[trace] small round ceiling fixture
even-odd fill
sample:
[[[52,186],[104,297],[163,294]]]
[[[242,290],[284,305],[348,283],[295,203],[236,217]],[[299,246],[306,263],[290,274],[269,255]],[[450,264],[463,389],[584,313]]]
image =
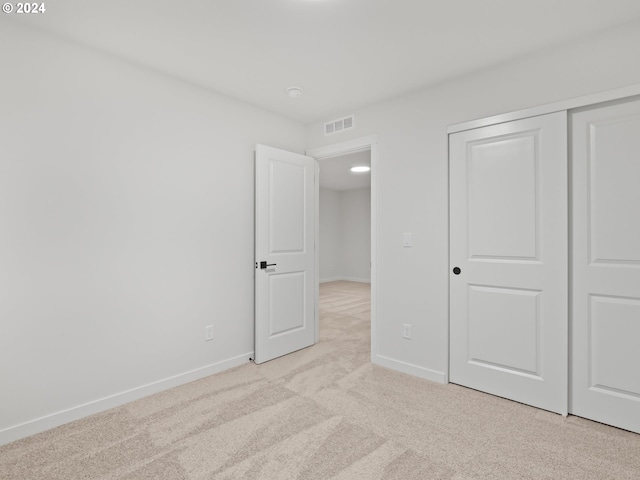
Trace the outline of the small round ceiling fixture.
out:
[[[370,171],[370,166],[362,165],[358,165],[360,166],[352,166],[350,169],[351,172],[356,173],[365,173]]]
[[[290,87],[286,89],[288,96],[292,98],[297,98],[301,96],[303,92],[301,88],[297,87]]]

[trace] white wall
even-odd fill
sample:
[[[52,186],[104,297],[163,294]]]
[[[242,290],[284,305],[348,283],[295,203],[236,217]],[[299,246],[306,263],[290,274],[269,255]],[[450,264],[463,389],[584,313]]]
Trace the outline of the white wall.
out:
[[[640,82],[640,21],[623,27],[493,68],[476,74],[356,111],[356,129],[330,137],[323,136],[323,120],[308,127],[309,147],[313,148],[371,134],[377,134],[379,148],[378,179],[378,232],[379,258],[378,262],[377,363],[438,381],[446,381],[448,357],[448,189],[447,126],[459,122],[557,101]],[[402,323],[413,324],[413,340],[402,340]],[[402,234],[405,230],[413,233],[413,248],[402,248]],[[334,118],[355,112],[335,112]]]
[[[342,259],[342,277],[348,280],[370,282],[371,240],[371,188],[348,190],[341,192],[341,203]]]
[[[120,60],[3,22],[0,29],[0,106],[0,444],[168,386],[247,361],[253,349],[253,278],[254,144],[260,143],[304,153],[306,134],[304,126]],[[214,324],[215,340],[204,343],[205,325]]]
[[[365,282],[370,282],[371,234],[371,188],[342,191],[320,188],[320,217],[319,222],[320,234],[320,281],[347,280]]]
[[[342,258],[342,254],[341,243],[342,239],[341,230],[341,204],[341,192],[336,190],[320,188],[319,193],[319,276],[321,282],[336,280],[342,278],[341,266]]]

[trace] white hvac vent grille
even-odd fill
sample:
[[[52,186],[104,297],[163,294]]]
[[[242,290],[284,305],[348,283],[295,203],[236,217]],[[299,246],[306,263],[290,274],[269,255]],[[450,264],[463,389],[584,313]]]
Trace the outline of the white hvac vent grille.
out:
[[[325,123],[325,135],[331,135],[349,129],[354,128],[354,115],[349,116],[340,119]]]

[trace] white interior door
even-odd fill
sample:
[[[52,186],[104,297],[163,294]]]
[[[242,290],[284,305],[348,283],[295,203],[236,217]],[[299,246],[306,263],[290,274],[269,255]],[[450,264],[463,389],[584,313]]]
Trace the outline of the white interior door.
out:
[[[450,141],[450,381],[476,389],[563,414],[567,411],[568,314],[567,173],[567,134],[566,111],[452,134]]]
[[[640,100],[580,111],[572,114],[573,164],[573,241],[572,276],[573,282],[572,347],[572,367],[570,409],[571,413],[640,433]]]
[[[314,246],[315,240],[316,162],[313,158],[257,144],[256,148],[255,227],[255,362],[261,363],[312,345],[315,339],[316,268]]]

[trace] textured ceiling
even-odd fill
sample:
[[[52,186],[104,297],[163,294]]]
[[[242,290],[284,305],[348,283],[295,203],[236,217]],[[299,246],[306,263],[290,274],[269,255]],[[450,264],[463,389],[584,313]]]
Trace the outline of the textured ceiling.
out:
[[[411,91],[623,23],[640,17],[640,0],[381,0],[100,0],[56,0],[46,3],[47,13],[36,15],[2,15],[1,21],[20,22],[93,47],[302,122],[329,120],[338,113],[347,114],[362,106]],[[304,96],[295,100],[288,98],[285,91],[290,85],[304,88]]]

